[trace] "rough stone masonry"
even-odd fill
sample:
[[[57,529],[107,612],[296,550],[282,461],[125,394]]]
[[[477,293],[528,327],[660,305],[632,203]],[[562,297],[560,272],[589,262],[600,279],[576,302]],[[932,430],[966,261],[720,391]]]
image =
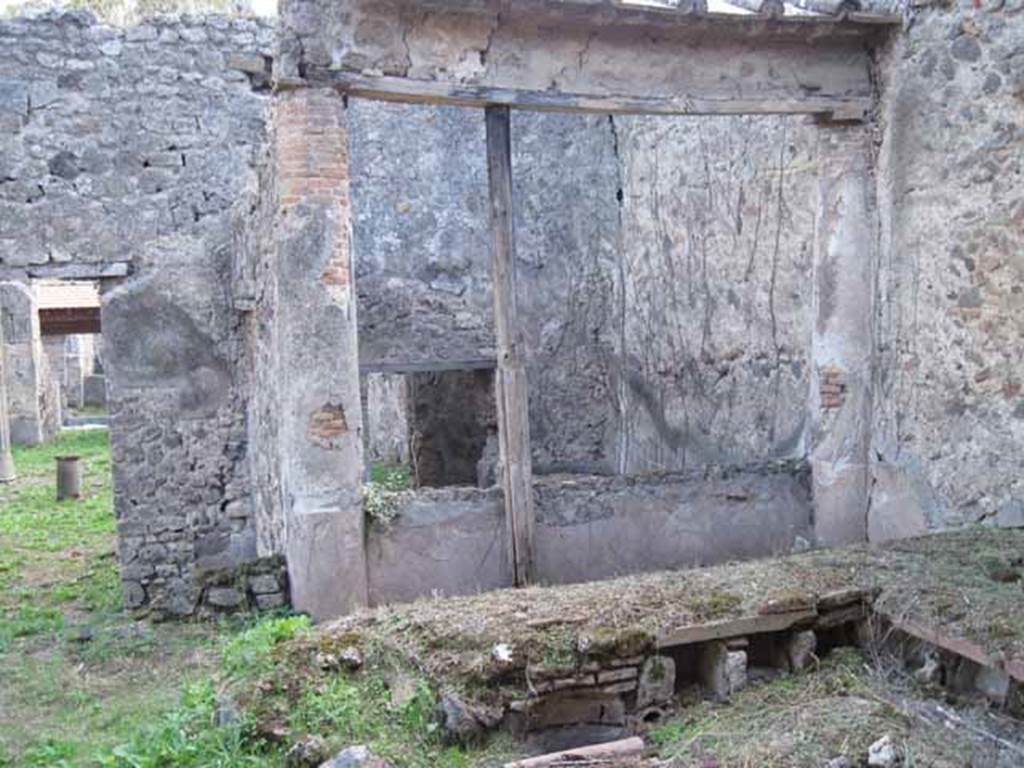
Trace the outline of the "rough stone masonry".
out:
[[[975,521],[1022,521],[1024,415],[1021,304],[1024,299],[1024,190],[1020,172],[1024,103],[1024,7],[1018,2],[915,7],[873,60],[881,96],[860,146],[802,116],[624,117],[515,113],[513,129],[520,317],[527,341],[532,450],[540,521],[553,578],[572,580],[642,567],[653,546],[660,567],[755,553],[734,535],[771,509],[770,552],[823,540],[806,465],[843,470],[859,490],[841,500],[861,511],[858,526],[834,535],[880,539]],[[44,277],[101,278],[121,564],[127,606],[169,615],[283,602],[311,547],[325,546],[339,597],[326,612],[442,589],[457,591],[507,583],[501,515],[492,490],[435,490],[402,502],[395,526],[385,531],[328,511],[359,505],[358,495],[338,495],[338,466],[355,488],[363,472],[358,386],[339,397],[329,383],[357,381],[357,364],[423,364],[495,357],[482,114],[476,110],[340,100],[334,92],[279,94],[271,117],[272,57],[335,16],[315,2],[292,2],[283,9],[283,30],[253,19],[162,17],[122,31],[77,12],[0,22],[0,279],[18,282]],[[817,230],[822,178],[844,179],[843,150],[869,180],[870,195],[857,203],[842,186],[830,187],[838,205],[860,205],[875,225],[850,236],[864,247],[816,264],[828,235]],[[850,348],[860,367],[838,369],[828,360],[829,326],[853,278],[867,290],[867,320]],[[400,571],[409,551],[430,545],[451,554],[449,571],[417,564],[418,592]],[[644,536],[621,549],[607,544],[642,517]],[[819,440],[839,423],[857,444]],[[295,460],[308,443],[313,465]],[[329,350],[336,367],[318,367]]]

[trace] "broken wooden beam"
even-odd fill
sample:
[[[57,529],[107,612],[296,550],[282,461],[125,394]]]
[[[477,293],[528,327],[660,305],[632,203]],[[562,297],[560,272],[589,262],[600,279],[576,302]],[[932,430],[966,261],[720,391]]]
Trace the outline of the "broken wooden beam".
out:
[[[899,619],[880,611],[876,614],[886,623],[897,631],[926,642],[943,650],[969,660],[981,666],[1002,671],[1019,682],[1024,682],[1024,659],[1006,659],[994,657],[977,643],[945,633],[940,630],[915,620],[905,618]]]

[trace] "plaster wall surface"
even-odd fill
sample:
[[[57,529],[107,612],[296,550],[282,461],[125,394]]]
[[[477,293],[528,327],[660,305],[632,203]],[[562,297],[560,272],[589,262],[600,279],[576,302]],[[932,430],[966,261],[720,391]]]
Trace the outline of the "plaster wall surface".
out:
[[[536,540],[538,574],[544,583],[567,583],[607,578],[638,572],[708,565],[731,559],[781,554],[809,546],[813,540],[812,509],[809,474],[805,464],[788,462],[722,471],[717,469],[647,478],[547,478],[536,484],[537,533]]]
[[[369,600],[371,606],[411,600],[436,592],[444,594],[470,594],[484,590],[510,586],[514,580],[507,554],[507,538],[501,489],[446,488],[424,490],[403,494],[395,501],[392,520],[373,522],[367,528],[367,561]]]
[[[809,471],[804,463],[782,462],[740,470],[716,469],[640,479],[552,475],[534,483],[537,514],[537,578],[540,583],[570,583],[646,571],[707,565],[737,557],[768,556],[808,546],[813,536]],[[500,489],[446,488],[399,495],[385,520],[368,527],[367,561],[370,604],[406,601],[434,593],[464,594],[511,585],[513,577],[507,558],[507,535]]]
[[[1024,4],[1009,2],[958,2],[915,9],[907,29],[879,61],[884,97],[880,106],[879,198],[882,224],[877,282],[875,409],[872,435],[873,487],[870,523],[876,538],[983,520],[1020,521],[1024,496],[1024,236]]]
[[[802,119],[781,117],[637,118],[519,113],[513,114],[513,177],[516,197],[518,312],[524,331],[530,387],[531,439],[535,471],[611,474],[669,471],[706,463],[734,463],[804,455],[810,373],[811,279],[818,164],[816,128]],[[352,101],[354,239],[361,363],[421,363],[488,358],[494,356],[481,114],[469,110]]]
[[[808,119],[770,116],[703,118],[614,118],[622,171],[621,291],[617,322],[621,324],[619,466],[626,473],[678,470],[710,463],[739,464],[771,458],[802,457],[806,450],[812,311],[813,235],[818,209],[818,128]]]

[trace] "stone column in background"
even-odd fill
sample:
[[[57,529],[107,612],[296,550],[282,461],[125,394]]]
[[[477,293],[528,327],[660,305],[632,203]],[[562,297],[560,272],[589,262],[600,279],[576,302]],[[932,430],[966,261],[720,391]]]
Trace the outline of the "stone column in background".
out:
[[[278,243],[278,329],[280,370],[282,483],[285,508],[285,545],[294,607],[319,619],[340,615],[367,603],[367,583],[361,491],[363,471],[362,419],[357,348],[356,304],[351,265],[351,216],[346,108],[342,98],[332,90],[308,88],[277,94],[273,107],[275,166],[279,198]]]
[[[59,427],[59,402],[54,402],[55,393],[41,339],[37,303],[30,285],[14,282],[2,282],[0,286],[0,314],[5,325],[6,374],[8,415],[11,441],[16,444],[36,445],[53,437]]]
[[[859,124],[850,126],[825,126],[821,127],[820,202],[817,222],[813,288],[815,321],[812,342],[813,367],[810,398],[812,434],[811,454],[816,536],[819,544],[830,546],[867,540],[868,483],[868,457],[872,401],[872,281],[877,245],[869,131]]]
[[[0,309],[0,482],[6,483],[15,479],[16,473],[11,448],[10,428],[9,424],[7,398],[7,380],[6,351],[3,313]]]

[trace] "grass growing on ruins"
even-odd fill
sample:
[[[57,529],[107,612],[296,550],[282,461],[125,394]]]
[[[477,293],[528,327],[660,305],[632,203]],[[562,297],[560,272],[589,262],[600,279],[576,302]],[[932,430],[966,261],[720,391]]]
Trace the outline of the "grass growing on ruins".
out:
[[[728,705],[698,701],[649,735],[660,756],[678,768],[702,767],[711,764],[721,768],[791,768],[795,766],[824,766],[832,759],[844,755],[856,766],[871,744],[888,734],[903,759],[903,765],[955,768],[970,764],[978,749],[967,732],[952,733],[939,722],[929,723],[904,706],[908,683],[897,679],[891,669],[851,648],[840,648],[822,660],[818,668],[751,687],[733,695]]]
[[[402,765],[459,768],[478,763],[486,753],[468,753],[442,745],[432,714],[434,694],[420,679],[408,681],[409,696],[394,702],[384,668],[370,658],[361,672],[307,675],[301,670],[317,668],[307,657],[291,667],[281,656],[284,641],[300,641],[310,622],[302,616],[241,617],[214,622],[149,623],[124,614],[117,571],[108,438],[105,430],[68,431],[50,445],[15,450],[18,479],[0,490],[0,766],[139,768],[163,766],[283,766],[288,748],[306,736],[321,736],[326,750],[363,742]],[[83,499],[58,503],[55,499],[55,456],[77,454],[84,460]],[[287,716],[278,721],[259,717],[287,705]],[[271,680],[301,680],[301,685],[264,688]]]

